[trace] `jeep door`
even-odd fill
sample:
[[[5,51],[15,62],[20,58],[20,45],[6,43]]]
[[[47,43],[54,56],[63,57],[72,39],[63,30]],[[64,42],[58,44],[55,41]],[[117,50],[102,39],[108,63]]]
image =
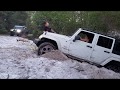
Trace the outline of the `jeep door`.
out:
[[[93,51],[94,43],[93,44],[94,36],[96,36],[92,33],[86,32],[87,31],[82,31],[76,36],[78,37],[75,41],[71,41],[70,43],[69,50],[69,54],[75,57],[83,59],[89,60],[92,52]],[[88,41],[89,40],[84,41],[84,40],[86,36],[88,36],[86,37],[90,40]],[[80,39],[81,36],[83,39]]]
[[[105,60],[111,56],[111,53],[113,48],[113,44],[115,40],[112,38],[111,38],[104,36],[100,35],[99,37],[98,35],[98,40],[95,46],[92,54],[90,59],[91,61],[99,64],[103,62]]]

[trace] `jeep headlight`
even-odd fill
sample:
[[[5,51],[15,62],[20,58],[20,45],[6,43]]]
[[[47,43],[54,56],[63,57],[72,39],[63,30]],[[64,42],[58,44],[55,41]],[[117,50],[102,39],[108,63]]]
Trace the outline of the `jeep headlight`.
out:
[[[20,33],[22,31],[19,29],[18,28],[17,33]]]
[[[39,38],[40,39],[44,36],[40,35]]]
[[[14,29],[10,29],[10,31],[14,31]]]

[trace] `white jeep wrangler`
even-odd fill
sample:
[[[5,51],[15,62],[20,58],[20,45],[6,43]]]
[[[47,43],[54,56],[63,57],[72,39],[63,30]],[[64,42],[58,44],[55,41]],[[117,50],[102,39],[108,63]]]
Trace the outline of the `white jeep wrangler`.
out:
[[[120,42],[115,39],[114,38],[99,34],[79,28],[72,36],[67,36],[54,33],[46,32],[39,36],[39,39],[35,42],[38,47],[38,55],[40,55],[50,51],[53,50],[57,49],[61,51],[65,54],[73,57],[79,60],[80,59],[102,66],[106,66],[110,68],[112,64],[113,65],[112,68],[113,70],[117,71],[119,70],[115,68],[119,68],[120,64]]]

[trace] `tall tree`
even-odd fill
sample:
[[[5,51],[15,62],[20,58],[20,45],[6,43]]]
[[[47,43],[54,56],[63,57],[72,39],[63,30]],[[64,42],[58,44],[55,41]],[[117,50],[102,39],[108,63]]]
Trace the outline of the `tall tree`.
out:
[[[13,28],[14,25],[26,25],[27,13],[24,11],[0,11],[0,30],[1,34],[2,32],[6,33],[12,28]]]

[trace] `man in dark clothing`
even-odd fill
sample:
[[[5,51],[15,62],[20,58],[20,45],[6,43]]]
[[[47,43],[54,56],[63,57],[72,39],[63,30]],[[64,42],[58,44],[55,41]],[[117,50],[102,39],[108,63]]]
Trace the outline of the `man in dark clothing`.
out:
[[[44,31],[52,32],[50,27],[45,26],[44,29]]]
[[[49,23],[48,22],[44,22],[44,31],[52,32],[55,33],[55,31],[49,27]]]

